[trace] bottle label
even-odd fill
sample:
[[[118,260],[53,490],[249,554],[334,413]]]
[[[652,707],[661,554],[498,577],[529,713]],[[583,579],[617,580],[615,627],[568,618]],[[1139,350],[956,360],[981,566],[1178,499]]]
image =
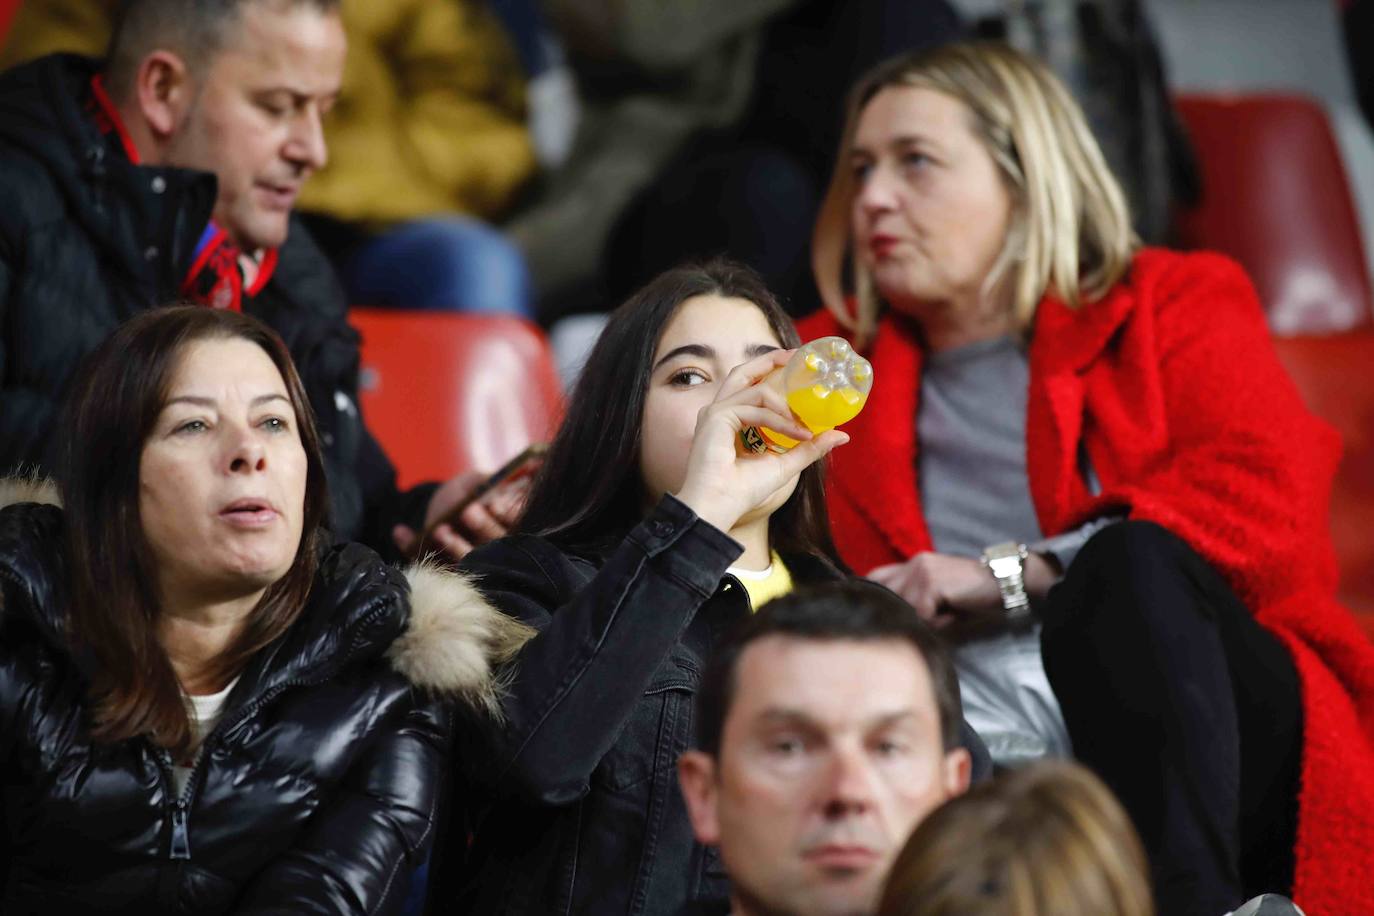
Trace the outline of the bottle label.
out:
[[[739,438],[742,446],[747,453],[760,454],[768,450],[780,453],[786,450],[769,441],[758,427],[751,426],[740,429]]]

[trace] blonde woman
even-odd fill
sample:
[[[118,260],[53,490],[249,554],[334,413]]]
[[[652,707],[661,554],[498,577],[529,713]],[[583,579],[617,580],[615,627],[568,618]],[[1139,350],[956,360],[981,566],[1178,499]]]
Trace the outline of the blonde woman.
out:
[[[941,806],[918,826],[894,862],[877,913],[882,916],[1154,916],[1143,849],[1124,811],[1101,782],[1082,766],[1066,762],[1042,761],[1004,774]]]
[[[844,332],[869,353],[879,380],[865,412],[847,427],[854,445],[834,455],[827,496],[839,552],[854,569],[899,591],[925,616],[965,639],[958,656],[966,717],[1004,764],[1069,753],[1091,766],[1121,799],[1143,839],[1161,912],[1219,914],[1255,893],[1292,889],[1309,912],[1374,912],[1374,746],[1374,649],[1334,598],[1334,564],[1326,524],[1327,488],[1340,450],[1331,431],[1308,413],[1275,357],[1253,289],[1237,265],[1221,257],[1139,248],[1121,192],[1072,99],[1043,65],[1001,45],[958,45],[881,65],[858,84],[813,247],[814,270],[828,310],[803,322],[802,338]]]

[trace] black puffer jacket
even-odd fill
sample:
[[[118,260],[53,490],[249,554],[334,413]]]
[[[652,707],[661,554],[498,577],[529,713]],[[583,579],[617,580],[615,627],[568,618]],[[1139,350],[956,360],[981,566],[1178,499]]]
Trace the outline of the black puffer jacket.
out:
[[[170,756],[143,738],[94,747],[86,735],[83,664],[63,634],[64,571],[60,508],[28,504],[0,509],[0,842],[0,912],[153,914],[284,913],[369,914],[395,912],[432,841],[451,736],[452,693],[474,702],[492,702],[488,657],[512,638],[511,624],[485,606],[459,575],[422,567],[403,575],[357,544],[333,548],[324,559],[309,604],[292,630],[258,654],[242,674],[180,798],[172,785]]]
[[[490,800],[476,827],[474,846],[460,878],[449,864],[436,869],[431,912],[491,915],[678,914],[687,906],[723,914],[728,908],[729,886],[716,849],[696,843],[677,781],[676,759],[695,742],[693,703],[703,668],[724,631],[751,612],[747,591],[726,569],[742,552],[738,544],[669,495],[621,543],[573,552],[540,537],[514,536],[476,549],[463,563],[493,605],[540,631],[520,650],[518,671],[503,701],[506,725],[478,737],[492,749],[465,759],[483,764],[466,772],[476,797]],[[784,560],[797,585],[841,579],[842,572],[817,556],[785,555]],[[981,743],[965,725],[965,735],[980,775],[991,767]],[[451,860],[464,838],[449,836],[444,860]]]
[[[43,58],[0,75],[0,474],[22,464],[32,470],[47,465],[55,415],[63,392],[78,363],[122,321],[139,310],[177,300],[195,248],[216,201],[216,179],[211,173],[133,165],[101,134],[85,105],[96,62],[68,54]],[[357,405],[358,335],[346,322],[346,300],[329,264],[299,222],[293,222],[273,276],[257,296],[245,299],[244,309],[272,326],[286,341],[317,415],[328,470],[334,529],[345,540],[358,540],[391,557],[390,529],[396,522],[418,525],[434,487],[397,493],[393,468],[363,424]]]

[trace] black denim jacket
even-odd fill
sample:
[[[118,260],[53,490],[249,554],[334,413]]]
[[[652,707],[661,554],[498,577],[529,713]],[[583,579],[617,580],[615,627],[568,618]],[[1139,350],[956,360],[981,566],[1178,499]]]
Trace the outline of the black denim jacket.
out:
[[[481,769],[467,773],[472,798],[481,808],[460,892],[440,892],[436,911],[493,914],[675,914],[688,900],[726,904],[729,890],[716,851],[695,843],[676,777],[676,758],[694,742],[693,703],[704,663],[725,629],[751,612],[745,588],[725,571],[741,552],[740,546],[669,495],[610,552],[576,555],[540,537],[516,536],[478,549],[463,563],[490,602],[541,631],[521,651],[504,704],[505,728],[481,736],[491,753],[464,755]],[[788,556],[783,558],[797,583],[840,578],[841,572],[818,557]],[[435,875],[440,888],[453,876]]]

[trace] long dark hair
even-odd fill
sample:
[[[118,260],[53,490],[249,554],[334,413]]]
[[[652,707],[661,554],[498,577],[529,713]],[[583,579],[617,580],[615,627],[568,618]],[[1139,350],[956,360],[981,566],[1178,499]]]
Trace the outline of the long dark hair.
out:
[[[643,414],[654,355],[663,331],[686,299],[706,295],[745,299],[758,307],[781,343],[788,348],[799,346],[799,335],[788,316],[756,271],[723,258],[672,268],[648,283],[614,311],[586,362],[560,428],[532,488],[518,530],[543,536],[571,547],[599,547],[621,539],[643,515],[644,485],[639,467]],[[769,518],[770,545],[779,551],[812,555],[838,565],[825,508],[821,463],[815,463],[802,472],[793,495]]]
[[[180,757],[190,750],[194,737],[177,675],[157,636],[160,607],[155,566],[144,534],[139,507],[140,464],[143,447],[166,402],[173,373],[188,344],[207,339],[243,339],[258,345],[272,360],[284,380],[308,463],[302,538],[290,570],[267,590],[236,641],[218,658],[213,675],[227,680],[241,670],[253,654],[287,630],[303,609],[314,577],[329,504],[315,420],[286,346],[275,333],[257,320],[234,312],[182,305],[147,310],[130,319],[88,356],[67,395],[58,434],[57,475],[63,502],[71,589],[67,620],[71,640],[93,663],[89,689],[93,739],[107,744],[143,734]]]

